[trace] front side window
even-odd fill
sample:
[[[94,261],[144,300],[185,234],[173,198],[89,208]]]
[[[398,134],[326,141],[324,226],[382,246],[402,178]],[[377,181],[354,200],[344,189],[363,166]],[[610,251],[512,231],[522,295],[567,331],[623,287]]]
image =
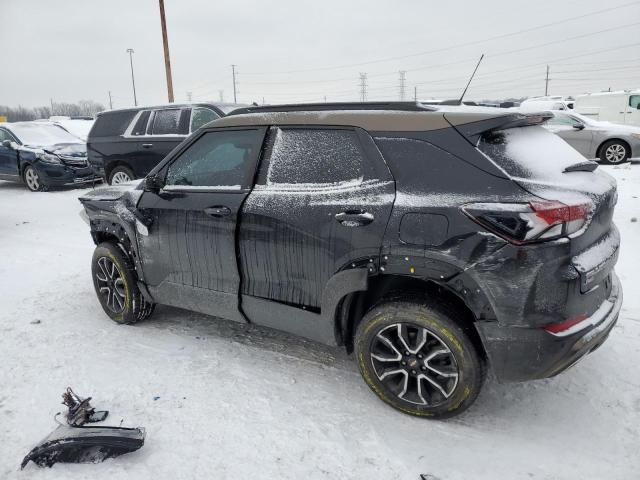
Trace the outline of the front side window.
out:
[[[191,118],[191,125],[190,131],[194,132],[199,128],[208,123],[214,120],[219,118],[219,115],[210,109],[201,107],[196,107],[192,109]]]
[[[175,109],[160,110],[156,111],[153,120],[152,135],[179,135],[188,134],[187,129],[184,124],[184,115],[182,110],[174,108]],[[184,111],[185,114],[188,111]]]
[[[7,140],[14,142],[16,141],[14,137],[7,131],[3,129],[0,129],[0,143],[1,143]]]
[[[640,95],[631,95],[629,98],[629,106],[634,109],[640,109]]]
[[[568,115],[560,114],[554,114],[554,117],[546,122],[547,124],[554,125],[579,126],[583,124],[581,122]]]
[[[239,190],[246,181],[261,145],[262,133],[258,130],[239,130],[235,131],[219,131],[206,133],[202,136],[185,151],[169,166],[165,184],[169,186],[180,186],[209,187],[234,190]]]
[[[363,178],[364,159],[356,132],[351,130],[331,129],[315,129],[285,128],[272,131],[270,160],[263,183],[267,185],[289,185],[302,188],[308,185],[316,187],[339,185],[349,182],[360,183]]]

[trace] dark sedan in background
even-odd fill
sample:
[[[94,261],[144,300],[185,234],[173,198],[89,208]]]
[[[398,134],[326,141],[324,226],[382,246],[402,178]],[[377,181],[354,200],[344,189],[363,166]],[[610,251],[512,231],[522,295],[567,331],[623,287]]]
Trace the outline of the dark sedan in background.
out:
[[[188,135],[207,123],[224,116],[232,111],[246,105],[218,103],[195,103],[193,104],[171,104],[148,107],[138,107],[105,111],[98,114],[87,140],[87,146],[90,164],[97,174],[105,178],[109,184],[119,184],[143,177],[153,169],[169,152],[183,141]]]
[[[91,183],[101,180],[88,165],[86,147],[85,143],[59,126],[46,122],[15,122],[15,123],[0,123],[0,179],[25,183],[30,191],[45,191],[53,186],[63,186]]]

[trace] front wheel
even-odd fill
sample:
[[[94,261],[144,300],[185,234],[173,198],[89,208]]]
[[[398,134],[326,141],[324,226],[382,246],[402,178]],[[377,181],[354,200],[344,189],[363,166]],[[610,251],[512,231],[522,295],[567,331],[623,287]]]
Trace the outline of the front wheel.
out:
[[[600,150],[600,161],[607,164],[619,164],[627,161],[631,154],[629,147],[625,143],[618,140],[610,140],[603,145]]]
[[[23,173],[23,179],[28,189],[33,192],[40,192],[48,190],[48,186],[42,183],[40,176],[35,168],[31,165],[27,165]]]
[[[366,383],[380,399],[402,412],[419,417],[446,418],[459,414],[474,402],[481,389],[485,375],[484,362],[470,338],[454,320],[455,313],[437,305],[406,301],[392,301],[377,305],[364,316],[357,329],[355,341],[355,351],[359,368]]]
[[[139,290],[136,282],[137,278],[133,267],[120,248],[112,242],[103,242],[96,247],[92,260],[92,272],[94,287],[102,308],[109,317],[117,323],[130,324],[140,321],[149,316],[153,311],[154,305],[146,300]]]

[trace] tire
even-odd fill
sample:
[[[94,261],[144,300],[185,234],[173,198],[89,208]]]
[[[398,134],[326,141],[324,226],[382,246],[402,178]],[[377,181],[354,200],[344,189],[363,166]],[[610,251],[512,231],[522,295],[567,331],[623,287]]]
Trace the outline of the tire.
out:
[[[357,328],[354,348],[359,368],[366,383],[380,399],[403,413],[420,417],[442,419],[458,415],[470,406],[478,396],[486,375],[485,363],[469,336],[454,320],[456,310],[418,300],[398,300],[385,302],[375,306],[365,314]],[[398,335],[402,331],[403,344]]]
[[[612,165],[624,163],[628,160],[631,154],[629,146],[625,142],[618,140],[609,140],[602,145],[600,149],[600,153],[599,157],[601,162],[603,163]]]
[[[33,192],[43,192],[48,191],[49,187],[43,183],[36,169],[32,165],[28,165],[24,168],[23,175],[23,180],[28,189]]]
[[[117,166],[110,172],[108,180],[109,185],[119,184],[134,180],[135,176],[133,172],[130,168],[123,166]]]
[[[153,312],[154,304],[147,301],[137,287],[137,276],[134,269],[129,260],[118,246],[110,242],[102,242],[95,248],[92,260],[92,276],[95,290],[101,305],[106,314],[114,321],[121,324],[133,324],[146,318]]]

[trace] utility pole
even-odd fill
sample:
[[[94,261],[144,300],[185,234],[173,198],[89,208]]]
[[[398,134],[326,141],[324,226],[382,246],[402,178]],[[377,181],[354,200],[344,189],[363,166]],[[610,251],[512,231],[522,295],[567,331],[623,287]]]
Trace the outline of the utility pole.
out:
[[[324,103],[328,102],[327,101],[327,98],[325,94],[324,96]]]
[[[53,116],[54,114],[54,103],[52,98],[50,98],[50,103],[51,107],[50,116]]]
[[[109,101],[110,110],[114,109],[113,108],[112,102],[112,98],[111,91],[108,91]]]
[[[131,72],[134,101],[134,106],[137,106],[137,99],[135,85],[134,71],[133,67],[132,58],[134,51],[132,48],[128,48],[126,53],[129,53],[130,59]]]
[[[233,64],[231,65],[232,69],[233,86],[234,98],[234,103],[237,103],[237,97],[236,78],[236,71],[235,69],[237,65]]]
[[[188,91],[187,93],[186,91],[186,95],[188,102],[191,102],[192,100],[192,92]]]
[[[403,101],[405,100],[405,96],[406,90],[405,92],[406,82],[406,71],[399,71],[399,92],[400,100]]]
[[[414,86],[414,101],[417,102],[417,86]]]
[[[220,102],[224,102],[224,90],[219,90],[219,98]]]
[[[362,73],[362,72],[358,75],[360,75],[360,101],[364,103],[367,99],[367,73]]]
[[[545,89],[545,96],[549,95],[548,94],[549,75],[549,65],[546,66],[546,70]]]
[[[169,103],[174,103],[174,98],[172,76],[171,69],[169,52],[168,39],[165,16],[164,4],[164,0],[159,0],[161,22],[163,43],[165,66],[167,86],[168,98]]]

